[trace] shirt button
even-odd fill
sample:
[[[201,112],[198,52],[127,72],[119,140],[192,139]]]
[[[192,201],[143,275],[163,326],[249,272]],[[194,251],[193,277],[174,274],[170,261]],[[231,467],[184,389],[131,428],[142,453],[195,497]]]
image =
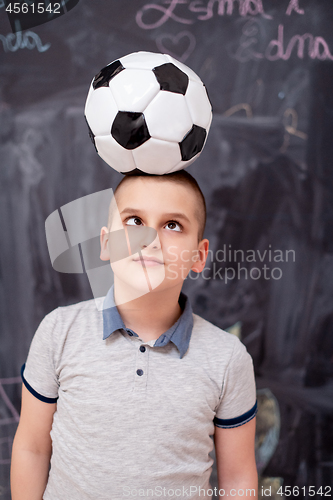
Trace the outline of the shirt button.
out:
[[[127,332],[129,336],[133,336],[133,333],[131,331],[127,330]]]
[[[142,369],[138,369],[137,371],[137,375],[140,376],[142,376],[144,372],[143,371]]]
[[[146,350],[145,346],[140,346],[140,350],[142,353],[146,351]]]

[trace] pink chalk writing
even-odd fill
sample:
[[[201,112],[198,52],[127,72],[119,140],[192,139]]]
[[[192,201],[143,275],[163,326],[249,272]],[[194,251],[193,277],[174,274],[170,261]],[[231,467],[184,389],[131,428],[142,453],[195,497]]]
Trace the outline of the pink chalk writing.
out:
[[[277,38],[270,41],[268,45],[263,47],[263,43],[260,31],[261,24],[258,19],[251,19],[243,26],[241,38],[235,51],[229,51],[229,55],[240,62],[246,62],[252,60],[266,59],[270,61],[289,60],[292,55],[296,55],[299,59],[303,59],[307,56],[312,59],[325,60],[333,60],[333,56],[327,43],[323,37],[319,36],[315,36],[310,33],[306,33],[302,35],[298,34],[294,35],[287,44],[285,38],[284,25],[280,24],[278,27],[278,34]]]
[[[214,7],[217,2],[217,16],[232,15],[234,12],[234,8],[235,0],[209,0],[208,4],[203,6],[203,0],[195,0],[190,2],[189,6],[189,10],[194,13],[200,13],[202,14],[197,16],[197,19],[201,21],[205,21],[212,18],[214,15]],[[239,7],[238,8],[239,15],[243,17],[250,15],[254,16],[259,14],[265,16],[262,0],[238,0]]]
[[[303,59],[306,51],[306,44],[308,47],[308,55],[311,59],[328,60],[333,60],[333,57],[326,41],[321,36],[315,37],[311,33],[306,33],[303,35],[296,35],[292,37],[287,46],[286,50],[284,50],[284,27],[281,23],[278,28],[278,35],[277,39],[270,42],[266,50],[265,55],[266,58],[271,61],[282,60],[289,60],[295,47],[297,46],[297,54],[298,58]]]
[[[174,57],[180,61],[185,62],[194,50],[196,44],[196,40],[194,35],[187,31],[183,31],[175,35],[167,34],[163,34],[159,35],[156,39],[156,44],[159,51],[163,53],[167,53]]]
[[[236,51],[229,55],[241,62],[264,59],[271,61],[288,60],[295,54],[300,60],[307,56],[312,59],[325,60],[333,60],[329,45],[322,36],[315,36],[310,33],[296,34],[290,39],[289,43],[285,40],[284,25],[279,23],[277,38],[270,41],[267,46],[262,47],[262,42],[258,28],[251,23],[258,15],[257,19],[273,19],[270,15],[266,14],[264,9],[263,0],[163,0],[163,5],[152,3],[146,4],[136,13],[136,21],[138,26],[144,30],[159,28],[170,20],[183,25],[191,25],[198,21],[206,21],[216,16],[231,16],[238,10],[238,15],[251,20],[243,27],[242,34]],[[194,50],[195,44],[194,35],[189,32],[182,32],[177,35],[163,34],[158,37],[156,41],[158,48],[170,53],[180,51],[179,56],[184,62]],[[304,15],[304,10],[300,6],[300,0],[289,0],[286,15],[290,16],[294,12],[300,15]],[[181,15],[176,10],[182,6]],[[181,44],[185,45],[185,49],[181,50]],[[165,48],[167,43],[169,50]]]
[[[165,0],[165,3],[168,7],[152,3],[146,4],[136,13],[136,22],[139,27],[143,29],[154,29],[163,25],[171,19],[181,24],[193,24],[196,20],[205,21],[211,19],[217,14],[218,16],[233,15],[236,9],[236,5],[238,5],[238,12],[240,16],[245,17],[250,15],[255,16],[260,15],[271,20],[273,18],[265,13],[263,5],[263,0],[207,0],[179,0]],[[175,11],[178,5],[188,5],[187,9],[193,15],[188,17],[180,17]],[[150,17],[157,13],[159,17],[152,22]],[[194,14],[196,19],[192,19]]]
[[[290,0],[290,2],[286,12],[286,14],[290,16],[293,11],[294,11],[299,14],[304,15],[304,9],[301,9],[299,6],[299,0]]]
[[[139,10],[136,16],[136,21],[139,27],[143,29],[154,29],[159,27],[166,23],[170,19],[182,24],[193,24],[193,20],[181,18],[174,13],[175,8],[180,4],[188,3],[187,0],[169,0],[163,3],[169,4],[168,8],[155,4],[148,4],[144,6],[141,10]],[[148,23],[144,22],[143,18],[145,13],[151,12],[152,11],[156,11],[162,13],[162,16],[156,21],[152,23]]]
[[[252,60],[264,59],[264,55],[260,52],[257,51],[255,47],[258,46],[259,40],[258,35],[260,35],[260,26],[255,19],[251,19],[242,27],[242,34],[238,48],[234,54],[230,54],[232,58],[234,58],[240,62],[246,62]]]

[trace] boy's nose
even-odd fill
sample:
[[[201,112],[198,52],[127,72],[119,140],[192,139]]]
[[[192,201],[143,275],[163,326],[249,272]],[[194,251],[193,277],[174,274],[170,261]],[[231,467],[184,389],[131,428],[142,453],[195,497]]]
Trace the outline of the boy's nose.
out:
[[[128,237],[129,249],[131,254],[136,253],[141,250],[148,248],[156,250],[161,248],[160,241],[157,232],[154,228],[146,226],[127,226],[126,229]]]
[[[161,247],[160,242],[158,235],[156,235],[156,238],[150,243],[143,242],[142,249],[149,248],[155,249],[159,249]]]

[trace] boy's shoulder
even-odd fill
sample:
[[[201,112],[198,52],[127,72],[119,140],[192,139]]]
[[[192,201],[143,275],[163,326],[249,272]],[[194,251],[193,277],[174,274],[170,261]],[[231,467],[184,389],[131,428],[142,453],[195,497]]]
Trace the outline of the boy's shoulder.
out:
[[[101,298],[85,300],[76,303],[58,307],[50,312],[46,317],[56,316],[60,316],[66,319],[71,319],[77,316],[81,315],[90,317],[96,315],[101,314],[103,307],[103,303],[104,297]]]
[[[85,332],[93,333],[94,329],[97,333],[101,330],[103,318],[102,314],[103,298],[83,301],[69,305],[57,307],[45,316],[38,329],[44,336],[52,337],[54,342],[61,343],[67,340],[69,334],[76,336],[79,332],[81,339]]]
[[[102,308],[105,297],[100,297],[98,298],[85,300],[71,304],[63,306],[59,306],[57,309],[63,310],[65,313],[69,313],[80,310],[83,311],[97,310],[101,310]]]
[[[198,366],[206,367],[211,376],[220,381],[224,380],[227,373],[230,380],[235,377],[243,380],[253,376],[253,361],[245,346],[237,336],[222,329],[196,314],[193,314],[193,328],[188,352],[189,358],[196,361]]]
[[[231,342],[231,343],[239,341],[237,336],[226,331],[215,325],[209,321],[198,315],[193,313],[193,331],[199,335],[204,335],[208,339],[219,340],[219,339],[223,342]]]
[[[207,320],[196,314],[193,314],[192,344],[196,344],[199,346],[204,345],[211,353],[215,351],[219,353],[224,352],[227,357],[242,352],[246,352],[246,347],[237,336],[222,329]]]

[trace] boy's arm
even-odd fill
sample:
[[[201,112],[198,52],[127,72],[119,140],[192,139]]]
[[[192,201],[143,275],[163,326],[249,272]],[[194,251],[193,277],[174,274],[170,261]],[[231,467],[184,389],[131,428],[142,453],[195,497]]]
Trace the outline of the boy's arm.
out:
[[[258,478],[255,460],[255,427],[256,417],[239,427],[229,428],[223,428],[215,427],[215,433],[214,438],[217,464],[217,468],[219,489],[225,489],[225,495],[222,491],[218,498],[224,500],[228,496],[234,500],[257,499]],[[239,495],[238,490],[243,490]]]
[[[22,401],[20,421],[14,439],[12,452],[11,471],[11,484],[12,500],[42,500],[48,477],[50,460],[52,449],[52,444],[50,435],[53,419],[53,415],[56,410],[57,403],[44,403],[31,394],[22,384]]]

